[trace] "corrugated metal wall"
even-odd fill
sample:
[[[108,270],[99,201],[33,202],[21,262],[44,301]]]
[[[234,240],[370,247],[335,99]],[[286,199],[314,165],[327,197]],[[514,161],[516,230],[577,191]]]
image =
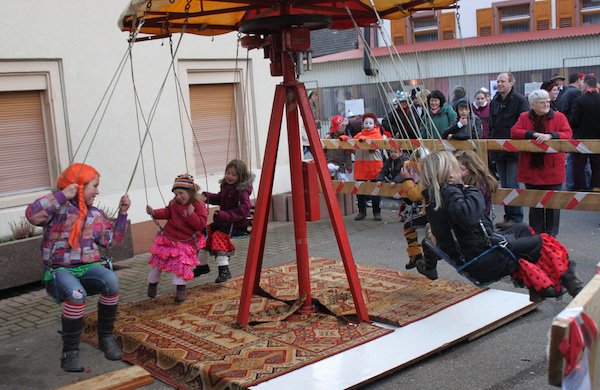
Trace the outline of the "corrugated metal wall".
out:
[[[546,81],[565,66],[564,73],[565,77],[570,71],[600,74],[600,56],[594,54],[600,52],[600,40],[594,37],[577,38],[499,45],[466,49],[465,55],[467,74],[463,70],[463,57],[460,49],[431,52],[419,54],[419,71],[414,54],[402,56],[402,65],[396,56],[393,61],[388,57],[379,57],[376,66],[380,71],[378,77],[367,77],[362,70],[362,60],[353,60],[314,64],[313,71],[308,72],[303,76],[304,82],[318,85],[320,99],[319,120],[326,121],[333,115],[344,113],[344,100],[363,98],[366,111],[374,112],[381,118],[390,109],[389,98],[383,97],[402,87],[399,80],[403,80],[405,90],[410,91],[414,85],[420,85],[430,90],[438,89],[450,99],[451,90],[457,85],[464,86],[470,99],[481,87],[490,88],[490,81],[496,79],[498,73],[508,70],[512,71],[515,78],[515,90],[523,94],[525,83]],[[378,82],[383,82],[383,88]]]
[[[394,57],[393,62],[389,56],[378,57],[375,66],[379,68],[379,77],[367,77],[362,70],[362,59],[313,64],[313,70],[304,74],[301,80],[317,80],[320,88],[327,87],[376,83],[382,81],[438,78],[443,77],[460,77],[464,75],[463,58],[466,63],[466,74],[470,75],[498,73],[504,71],[533,71],[541,69],[558,69],[563,67],[563,58],[587,57],[600,53],[600,39],[594,36],[516,43],[466,48],[464,56],[461,49],[444,50],[419,53],[417,62],[415,53]],[[592,60],[579,60],[575,65],[597,65],[600,61],[599,57]],[[567,61],[566,66],[575,66],[572,62]]]

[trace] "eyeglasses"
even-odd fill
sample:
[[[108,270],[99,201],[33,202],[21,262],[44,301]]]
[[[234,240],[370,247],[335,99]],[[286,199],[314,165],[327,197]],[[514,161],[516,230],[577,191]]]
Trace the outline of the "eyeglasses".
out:
[[[535,104],[546,105],[550,105],[550,101],[548,100],[539,100],[534,102]]]

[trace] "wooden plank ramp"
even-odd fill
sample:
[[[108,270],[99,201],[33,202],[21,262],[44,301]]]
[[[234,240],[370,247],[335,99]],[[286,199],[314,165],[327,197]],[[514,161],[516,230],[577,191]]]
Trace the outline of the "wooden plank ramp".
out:
[[[84,380],[58,388],[57,390],[129,390],[138,388],[147,385],[152,384],[154,380],[152,376],[143,368],[134,364],[133,366],[122,369],[102,374],[95,377]]]
[[[483,335],[511,321],[516,320],[526,313],[536,309],[538,304],[530,302],[526,294],[489,289],[425,318],[402,327],[395,327],[383,324],[378,325],[394,329],[394,332],[369,342],[251,387],[252,390],[329,390],[353,388],[367,384],[388,375],[459,343],[466,342]],[[440,324],[444,324],[444,331],[440,331]]]

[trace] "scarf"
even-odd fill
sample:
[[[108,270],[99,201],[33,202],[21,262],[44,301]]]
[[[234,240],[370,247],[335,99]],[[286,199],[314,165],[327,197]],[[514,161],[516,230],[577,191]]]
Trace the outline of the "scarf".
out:
[[[531,112],[534,125],[534,131],[541,133],[546,133],[546,128],[547,114],[542,116],[538,116],[535,112]],[[540,169],[544,167],[544,153],[532,153],[530,161],[530,167],[536,169]]]

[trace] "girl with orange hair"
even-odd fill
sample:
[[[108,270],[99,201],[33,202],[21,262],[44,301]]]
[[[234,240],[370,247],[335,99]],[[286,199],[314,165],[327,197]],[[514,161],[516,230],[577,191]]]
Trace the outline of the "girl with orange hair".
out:
[[[113,336],[113,326],[116,316],[119,297],[119,282],[115,273],[104,267],[97,247],[120,243],[125,234],[130,199],[126,194],[121,197],[119,205],[119,215],[115,222],[109,221],[103,211],[93,206],[93,201],[98,194],[99,174],[94,168],[86,164],[74,163],[61,174],[57,182],[57,191],[37,199],[26,208],[26,217],[31,223],[44,228],[41,252],[44,266],[46,271],[43,278],[47,293],[58,302],[64,302],[62,317],[63,352],[61,359],[61,367],[67,372],[81,372],[85,370],[79,360],[79,343],[85,308],[86,295],[99,293],[97,330],[99,348],[108,360],[121,360],[121,352]]]

